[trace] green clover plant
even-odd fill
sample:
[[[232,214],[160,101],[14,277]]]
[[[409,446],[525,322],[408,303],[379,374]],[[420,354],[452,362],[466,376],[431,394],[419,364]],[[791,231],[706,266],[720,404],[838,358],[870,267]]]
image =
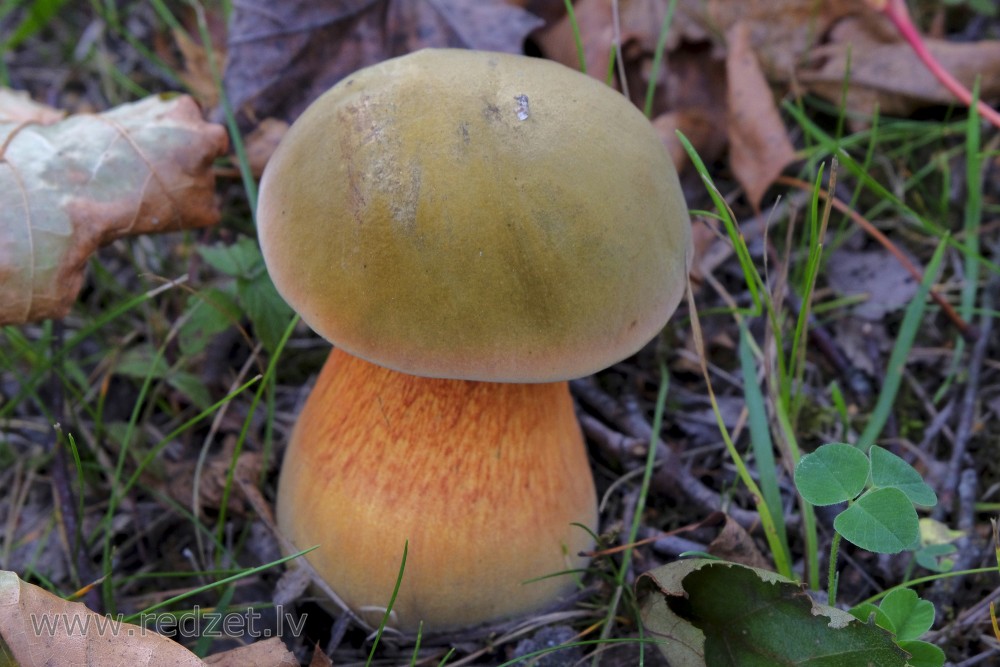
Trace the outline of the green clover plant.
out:
[[[937,496],[910,464],[884,448],[873,446],[867,452],[846,443],[827,443],[802,458],[796,467],[794,477],[796,488],[804,500],[813,506],[827,506],[846,502],[847,506],[834,520],[835,533],[831,546],[829,577],[829,605],[835,604],[837,581],[836,566],[840,540],[844,539],[861,548],[875,553],[894,554],[906,550],[920,552],[920,523],[915,506],[932,507],[937,503]],[[909,589],[896,589],[887,594],[878,607],[870,603],[861,604],[850,612],[863,621],[873,618],[877,625],[893,633],[900,647],[912,655],[908,663],[914,667],[939,667],[944,661],[944,655],[938,647],[918,639],[934,622],[934,606]]]
[[[940,667],[944,662],[946,656],[940,647],[918,639],[931,628],[935,617],[935,608],[931,602],[921,599],[913,590],[906,588],[896,588],[885,595],[878,606],[868,602],[856,606],[850,610],[851,614],[860,620],[866,622],[873,620],[876,625],[894,634],[897,645],[911,655],[906,664],[914,667]]]

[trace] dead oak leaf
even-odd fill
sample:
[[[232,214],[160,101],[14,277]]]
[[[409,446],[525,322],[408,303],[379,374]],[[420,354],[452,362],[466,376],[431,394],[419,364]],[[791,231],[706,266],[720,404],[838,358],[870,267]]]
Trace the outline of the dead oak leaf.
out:
[[[750,27],[741,21],[726,34],[729,47],[726,62],[728,84],[727,109],[731,167],[752,206],[758,207],[765,192],[786,167],[796,159],[794,147],[788,137],[767,80],[760,68],[750,41]]]
[[[835,22],[846,16],[863,13],[873,16],[865,0],[785,0],[778,2],[771,0],[682,0],[678,8],[678,29],[693,35],[708,35],[722,48],[723,38],[738,23],[745,23],[749,30],[748,38],[766,76],[771,82],[787,82],[791,80],[802,57],[815,45],[821,42],[826,33]]]
[[[224,154],[229,141],[223,127],[204,122],[196,104],[187,96],[152,97],[98,114],[81,114],[47,125],[25,121],[7,122],[0,108],[0,324],[17,324],[67,314],[82,284],[87,259],[99,247],[127,235],[180,230],[213,224],[220,216],[215,203],[212,161]]]
[[[174,640],[143,625],[133,625],[116,618],[94,612],[81,603],[68,601],[22,580],[13,571],[0,571],[0,657],[8,659],[2,664],[17,664],[25,667],[56,664],[95,667],[106,665],[170,665],[196,667],[211,665],[218,667],[253,665],[266,665],[270,667],[294,667],[298,662],[279,637],[273,637],[207,657],[204,661]],[[253,619],[242,619],[230,612],[218,626],[228,632],[243,632],[245,636],[259,636],[259,630],[253,627]]]
[[[55,123],[65,117],[65,113],[61,111],[35,101],[24,91],[17,91],[5,88],[0,88],[0,122],[13,123],[36,123],[44,125]]]
[[[236,109],[254,120],[271,116],[293,121],[309,103],[347,75],[363,67],[425,47],[448,47],[521,53],[524,38],[543,22],[525,10],[501,0],[295,0],[278,4],[268,0],[246,0],[235,5],[229,33],[229,58],[224,78],[225,89]]]
[[[181,645],[166,637],[140,626],[127,624],[91,611],[81,603],[67,601],[38,587],[20,580],[14,572],[0,570],[0,645],[3,656],[12,659],[12,664],[27,665],[59,664],[89,666],[104,665],[172,665],[197,667],[205,664]]]
[[[846,90],[848,110],[868,115],[877,104],[881,112],[890,115],[905,116],[924,106],[955,104],[956,100],[914,54],[912,48],[894,33],[887,34],[871,17],[845,18],[832,29],[828,43],[813,51],[811,67],[800,69],[799,79],[809,90],[829,100],[839,101],[844,90],[845,76],[849,83]],[[960,43],[924,37],[926,46],[948,72],[970,89],[978,76],[981,82],[980,94],[983,99],[1000,98],[1000,41],[987,41]]]

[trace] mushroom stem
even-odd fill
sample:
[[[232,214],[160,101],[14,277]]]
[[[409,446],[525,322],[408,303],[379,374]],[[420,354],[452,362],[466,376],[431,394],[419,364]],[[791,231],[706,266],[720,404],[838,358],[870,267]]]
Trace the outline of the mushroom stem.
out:
[[[337,350],[332,352],[294,428],[282,468],[278,492],[278,525],[298,548],[321,545],[306,558],[352,609],[376,621],[390,600],[405,542],[409,548],[402,584],[393,608],[395,628],[414,631],[422,620],[425,629],[442,630],[512,616],[545,607],[573,587],[574,577],[566,575],[527,581],[586,566],[587,559],[578,553],[593,546],[589,533],[577,524],[595,529],[597,497],[567,383],[517,384],[424,378],[392,371]]]

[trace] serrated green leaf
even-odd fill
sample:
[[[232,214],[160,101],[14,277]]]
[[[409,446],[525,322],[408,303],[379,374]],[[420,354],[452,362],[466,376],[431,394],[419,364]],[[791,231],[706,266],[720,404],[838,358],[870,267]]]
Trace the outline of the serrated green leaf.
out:
[[[891,554],[914,548],[919,544],[919,528],[918,517],[911,501],[902,491],[896,488],[880,488],[868,492],[835,518],[834,527],[845,539],[859,547],[875,553]]]
[[[877,487],[885,487],[898,488],[915,504],[927,507],[931,507],[937,504],[937,496],[933,489],[925,483],[919,473],[908,463],[903,459],[881,447],[875,446],[870,449],[872,482]]]
[[[161,379],[167,375],[169,368],[164,358],[158,355],[147,344],[124,350],[115,366],[115,373],[143,381],[147,376],[157,379]]]
[[[907,662],[907,667],[942,667],[946,658],[944,651],[936,645],[927,642],[915,640],[899,642],[901,648],[912,656]]]
[[[180,371],[176,371],[169,374],[166,379],[167,384],[187,398],[193,404],[200,409],[204,410],[210,407],[213,402],[212,398],[203,381],[196,376],[190,373]]]
[[[183,354],[190,356],[200,353],[216,335],[239,323],[242,317],[242,312],[232,296],[220,288],[210,288],[190,296],[187,303],[186,319],[182,325],[178,335],[180,347]]]
[[[255,240],[248,237],[242,237],[232,244],[217,244],[210,246],[201,246],[197,249],[199,254],[205,262],[223,274],[238,278],[251,278],[259,272],[263,266],[262,256]]]
[[[879,607],[891,620],[893,630],[898,640],[913,640],[917,639],[930,629],[933,624],[935,616],[935,609],[932,603],[919,597],[913,590],[906,588],[891,590],[882,600]]]
[[[279,295],[268,274],[262,271],[251,280],[237,280],[237,294],[245,309],[254,328],[255,334],[269,352],[274,352],[284,332],[294,315],[293,311]]]
[[[804,499],[812,505],[821,506],[836,504],[850,500],[858,496],[864,488],[869,476],[869,461],[867,456],[857,448],[844,443],[830,443],[823,445],[801,459],[795,471],[794,478],[796,487]]]

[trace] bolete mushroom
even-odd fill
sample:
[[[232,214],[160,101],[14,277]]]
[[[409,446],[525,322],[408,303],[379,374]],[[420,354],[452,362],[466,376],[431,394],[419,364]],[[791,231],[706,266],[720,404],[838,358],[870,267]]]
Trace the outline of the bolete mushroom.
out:
[[[399,629],[447,629],[521,614],[550,604],[574,585],[573,576],[549,576],[584,567],[596,519],[595,490],[566,380],[595,372],[633,354],[658,333],[682,297],[688,265],[691,228],[675,171],[650,123],[626,99],[598,81],[551,61],[505,54],[446,49],[421,51],[355,72],[315,101],[293,125],[264,170],[257,217],[264,259],[280,293],[312,328],[336,346],[294,427],[278,484],[278,524],[297,547],[320,546],[306,557],[352,610],[385,610],[396,579],[405,541],[410,547],[392,623]]]

